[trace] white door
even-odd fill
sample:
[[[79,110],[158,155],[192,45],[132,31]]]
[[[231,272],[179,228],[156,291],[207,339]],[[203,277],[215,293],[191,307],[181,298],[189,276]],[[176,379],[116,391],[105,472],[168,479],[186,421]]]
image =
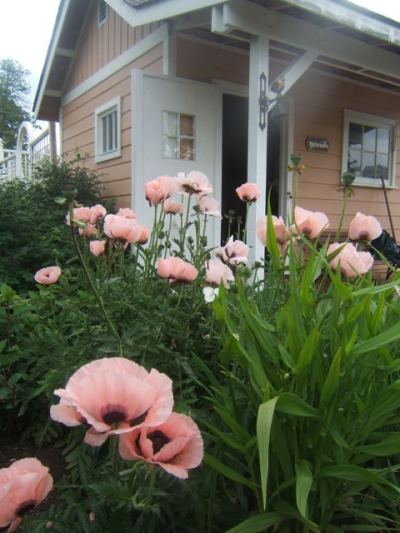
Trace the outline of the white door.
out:
[[[214,188],[213,196],[221,202],[221,165],[220,161],[221,141],[221,94],[217,87],[213,85],[181,79],[150,75],[142,71],[134,70],[132,76],[132,93],[133,97],[132,108],[132,152],[133,186],[132,195],[133,209],[137,214],[140,222],[151,228],[153,214],[144,198],[144,183],[159,176],[166,175],[176,176],[180,172],[187,173],[196,169],[207,175]],[[210,216],[208,236],[210,246],[217,246],[220,241],[220,220]]]

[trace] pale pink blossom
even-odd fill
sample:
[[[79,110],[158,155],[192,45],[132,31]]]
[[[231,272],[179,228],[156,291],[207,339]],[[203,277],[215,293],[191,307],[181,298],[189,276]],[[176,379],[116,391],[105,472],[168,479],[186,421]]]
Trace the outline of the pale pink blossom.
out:
[[[104,206],[100,204],[96,204],[96,205],[90,208],[91,214],[90,221],[88,221],[92,224],[96,224],[99,220],[104,218],[106,216],[107,212],[107,211]]]
[[[85,224],[90,222],[92,215],[91,208],[87,207],[78,207],[73,209],[73,222],[77,223],[81,223]],[[69,212],[66,216],[66,221],[67,225],[70,225],[71,221],[70,220],[70,214]]]
[[[206,262],[206,281],[211,284],[216,285],[224,284],[227,287],[229,283],[234,281],[234,276],[232,270],[226,265],[218,258],[210,260]]]
[[[50,267],[43,268],[39,270],[35,273],[34,278],[36,282],[42,285],[50,285],[56,283],[59,279],[61,275],[61,269],[57,266],[48,266]]]
[[[126,460],[141,460],[158,465],[169,473],[181,479],[187,479],[189,470],[198,467],[202,461],[204,453],[203,440],[199,428],[191,418],[185,415],[173,412],[167,421],[153,428],[143,427],[127,435],[122,435],[119,442],[119,450],[122,458]]]
[[[78,232],[79,230],[79,234],[85,237],[97,236],[98,234],[98,230],[96,226],[93,224],[89,223],[84,226],[86,227],[79,227]]]
[[[236,193],[240,200],[250,203],[255,202],[259,198],[261,193],[260,189],[258,185],[254,183],[247,182],[241,185],[240,187],[236,188]]]
[[[170,215],[177,214],[181,214],[183,211],[183,207],[182,203],[176,202],[170,199],[166,199],[163,204],[163,209],[166,214],[172,214]]]
[[[197,269],[191,264],[177,257],[171,257],[164,259],[159,259],[157,263],[157,270],[158,274],[161,278],[168,279],[172,281],[191,282],[198,277],[198,273]]]
[[[119,215],[107,215],[104,220],[104,233],[110,238],[122,241],[125,243],[134,243],[139,241],[143,235],[143,226],[138,225],[136,219],[127,218]]]
[[[200,196],[213,193],[213,189],[210,182],[206,175],[201,172],[197,171],[193,171],[184,176],[179,175],[178,179],[180,180],[182,191],[187,194],[196,194]]]
[[[125,218],[132,219],[137,219],[137,216],[132,209],[128,208],[120,208],[116,214]]]
[[[276,240],[281,254],[283,254],[287,247],[288,242],[290,238],[290,233],[285,224],[282,217],[277,217],[272,214],[272,222]],[[257,236],[260,242],[265,246],[267,242],[267,229],[268,219],[269,218],[265,217],[257,221],[256,230]]]
[[[26,458],[15,461],[7,468],[0,469],[0,529],[7,528],[7,532],[12,532],[16,531],[26,513],[33,509],[45,499],[53,487],[53,478],[49,473],[49,469],[35,458]]]
[[[313,212],[296,206],[295,211],[295,218],[294,225],[291,226],[292,233],[297,234],[302,234],[310,239],[314,239],[318,237],[322,231],[329,228],[329,221],[327,215],[321,212]]]
[[[106,242],[105,240],[94,240],[89,243],[90,251],[94,256],[99,256],[104,255],[105,252]]]
[[[145,183],[145,197],[152,206],[158,205],[164,201],[169,195],[168,190],[166,186],[163,182],[158,179],[154,179]]]
[[[213,216],[218,218],[222,218],[219,208],[219,202],[215,199],[204,195],[199,198],[198,207],[199,212],[206,215]]]
[[[357,213],[350,223],[349,228],[349,239],[354,240],[358,240],[371,241],[379,237],[382,233],[382,229],[381,225],[377,219],[373,216],[368,216],[358,212]]]
[[[168,198],[177,193],[182,192],[181,180],[176,177],[166,176],[160,176],[156,178],[157,180],[162,186],[166,192],[166,198]]]
[[[247,264],[249,252],[249,246],[240,240],[234,240],[233,236],[231,236],[225,246],[216,249],[216,255],[221,258],[224,263],[232,265]]]
[[[373,264],[374,260],[372,256],[369,252],[359,252],[352,243],[333,243],[328,247],[327,254],[328,256],[340,248],[343,249],[330,261],[330,265],[333,270],[340,269],[344,276],[348,278],[355,278],[359,275],[364,274],[370,270]]]
[[[64,389],[57,389],[54,393],[61,398],[60,404],[51,406],[50,415],[52,419],[71,427],[86,424],[90,426],[85,437],[85,443],[94,446],[101,446],[110,435],[119,435],[130,432],[144,425],[148,427],[158,426],[168,419],[172,411],[173,404],[172,381],[165,375],[153,369],[149,372],[131,360],[121,357],[113,357],[96,360],[84,365],[72,375]]]
[[[144,244],[148,241],[149,235],[149,231],[147,227],[143,226],[139,226],[140,230],[140,232],[136,241],[138,244]]]

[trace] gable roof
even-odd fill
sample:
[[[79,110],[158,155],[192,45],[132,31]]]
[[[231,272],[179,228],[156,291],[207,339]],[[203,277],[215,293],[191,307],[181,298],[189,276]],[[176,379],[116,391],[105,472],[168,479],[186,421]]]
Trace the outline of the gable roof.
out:
[[[343,34],[396,54],[396,60],[400,54],[400,23],[345,0],[243,0],[242,4],[257,4],[283,13],[297,19],[302,19],[323,27],[327,25],[334,26],[339,36]],[[87,15],[95,0],[61,0],[52,36],[34,102],[33,111],[36,117],[46,120],[57,121],[63,92],[78,44],[80,34],[85,24]],[[195,11],[221,4],[235,3],[236,0],[105,0],[113,10],[133,27],[159,21],[168,20]],[[398,79],[396,85],[400,84]]]

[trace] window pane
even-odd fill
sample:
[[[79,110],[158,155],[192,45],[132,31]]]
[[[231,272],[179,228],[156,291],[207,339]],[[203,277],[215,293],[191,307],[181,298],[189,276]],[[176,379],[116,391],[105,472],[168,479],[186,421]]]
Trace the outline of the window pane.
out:
[[[388,179],[389,171],[389,164],[388,155],[383,155],[379,154],[377,155],[376,172],[376,177],[379,178],[383,177],[384,179]]]
[[[368,126],[364,126],[363,143],[363,150],[374,151],[376,150],[376,128],[374,127]]]
[[[360,149],[362,148],[362,126],[358,124],[353,123],[349,123],[349,148],[353,148]]]
[[[101,149],[102,153],[105,153],[107,150],[107,116],[105,116],[101,118],[102,130],[102,145]]]
[[[362,155],[362,169],[361,173],[362,177],[369,177],[374,178],[375,176],[375,153],[363,152]]]
[[[173,159],[178,159],[178,139],[164,136],[163,149],[163,156],[164,158]]]
[[[193,139],[181,139],[180,144],[180,159],[187,160],[194,160],[194,143]]]
[[[173,112],[163,112],[163,132],[164,134],[172,137],[176,137],[178,134],[178,114]]]
[[[389,152],[390,137],[389,133],[389,129],[385,128],[378,128],[378,133],[377,150],[378,152],[388,154]]]
[[[190,115],[181,115],[180,118],[180,132],[181,136],[188,136],[193,137],[194,135],[194,117]]]
[[[108,116],[108,144],[107,151],[112,151],[113,149],[113,113],[110,113]]]
[[[361,150],[349,149],[348,166],[348,170],[352,172],[357,176],[361,176]]]

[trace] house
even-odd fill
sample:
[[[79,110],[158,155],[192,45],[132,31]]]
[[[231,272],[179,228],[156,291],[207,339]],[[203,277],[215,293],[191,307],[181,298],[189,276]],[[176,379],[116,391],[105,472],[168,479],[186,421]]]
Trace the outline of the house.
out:
[[[351,200],[346,223],[357,211],[378,216],[384,226],[390,230],[381,177],[385,182],[396,232],[400,236],[400,169],[398,124],[400,117],[400,24],[342,0],[62,0],[34,104],[36,118],[60,122],[63,153],[70,158],[78,151],[89,156],[87,166],[102,172],[106,197],[116,196],[121,206],[132,206],[144,223],[150,215],[143,194],[143,182],[160,175],[201,170],[211,178],[224,212],[231,208],[238,209],[232,190],[247,179],[258,182],[263,192],[262,198],[250,212],[249,239],[259,257],[262,252],[255,240],[255,221],[264,214],[266,193],[270,189],[273,211],[284,216],[290,212],[292,192],[292,175],[287,168],[290,153],[300,153],[306,166],[299,183],[298,202],[302,207],[326,212],[331,220],[331,229],[337,227],[342,203],[341,174],[349,169],[356,174],[355,195]],[[220,223],[214,222],[212,237],[217,244],[221,237]]]

